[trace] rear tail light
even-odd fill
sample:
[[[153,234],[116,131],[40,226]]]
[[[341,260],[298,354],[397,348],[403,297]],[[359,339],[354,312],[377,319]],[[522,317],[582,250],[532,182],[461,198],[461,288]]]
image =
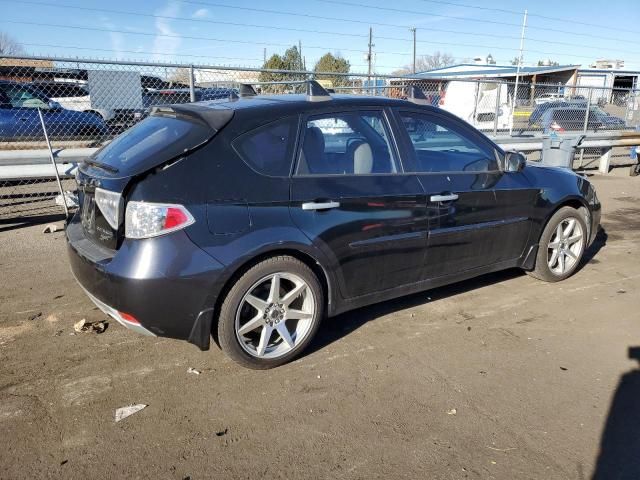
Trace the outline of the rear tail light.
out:
[[[120,216],[121,194],[99,188],[95,188],[95,201],[105,219],[113,229],[117,230],[120,223]]]
[[[166,234],[187,227],[195,222],[194,218],[184,206],[176,204],[164,204],[130,201],[127,205],[125,219],[125,234],[126,238],[139,239],[153,237]]]

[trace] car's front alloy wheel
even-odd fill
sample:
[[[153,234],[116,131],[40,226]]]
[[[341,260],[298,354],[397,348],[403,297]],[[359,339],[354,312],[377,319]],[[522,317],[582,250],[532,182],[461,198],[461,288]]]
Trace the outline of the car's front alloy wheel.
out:
[[[588,242],[588,235],[586,213],[581,210],[566,206],[559,209],[548,222],[539,240],[535,269],[529,273],[533,276],[544,281],[554,282],[567,278],[578,268]]]
[[[298,355],[311,339],[317,328],[323,313],[323,292],[314,273],[303,263],[293,257],[279,256],[261,262],[249,269],[232,287],[222,305],[218,326],[218,337],[224,352],[237,362],[251,368],[270,368],[283,364]]]

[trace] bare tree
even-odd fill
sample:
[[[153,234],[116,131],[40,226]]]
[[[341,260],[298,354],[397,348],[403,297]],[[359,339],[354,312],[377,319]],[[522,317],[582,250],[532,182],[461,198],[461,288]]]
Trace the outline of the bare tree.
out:
[[[0,55],[19,55],[24,53],[24,49],[20,43],[19,43],[10,36],[4,32],[0,32]]]
[[[455,59],[451,54],[444,52],[437,51],[432,54],[423,55],[416,58],[416,72],[421,72],[449,66],[453,65],[455,63]],[[412,71],[412,65],[405,65],[404,67],[393,72],[395,75],[401,75],[410,74]]]

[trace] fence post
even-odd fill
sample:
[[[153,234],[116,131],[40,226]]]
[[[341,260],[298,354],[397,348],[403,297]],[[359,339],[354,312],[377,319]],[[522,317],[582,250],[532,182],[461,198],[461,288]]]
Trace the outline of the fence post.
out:
[[[495,104],[494,125],[493,132],[494,136],[497,135],[498,125],[499,114],[501,101],[502,83],[498,82],[497,85],[496,100]]]
[[[194,66],[190,64],[189,71],[189,79],[190,97],[190,101],[195,103],[196,99],[195,91],[194,76]]]
[[[588,94],[586,107],[585,118],[583,126],[583,133],[587,134],[586,133],[588,128],[588,122],[590,115],[590,108],[592,99],[593,89],[589,88],[589,94]],[[579,168],[582,168],[583,164],[584,148],[580,149],[579,164]]]
[[[63,206],[65,213],[66,218],[68,219],[69,213],[67,204],[67,200],[62,186],[59,173],[57,167],[45,124],[41,109],[39,107],[38,112],[41,124],[43,130],[49,153],[50,159],[52,163],[59,191],[62,198]]]

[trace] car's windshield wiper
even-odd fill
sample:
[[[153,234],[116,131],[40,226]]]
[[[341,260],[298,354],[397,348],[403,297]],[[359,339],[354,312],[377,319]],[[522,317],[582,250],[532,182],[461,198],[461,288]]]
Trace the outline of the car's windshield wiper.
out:
[[[99,162],[98,162],[94,160],[84,159],[85,163],[89,164],[96,167],[107,171],[114,174],[119,172],[118,168],[112,166],[105,163]]]

